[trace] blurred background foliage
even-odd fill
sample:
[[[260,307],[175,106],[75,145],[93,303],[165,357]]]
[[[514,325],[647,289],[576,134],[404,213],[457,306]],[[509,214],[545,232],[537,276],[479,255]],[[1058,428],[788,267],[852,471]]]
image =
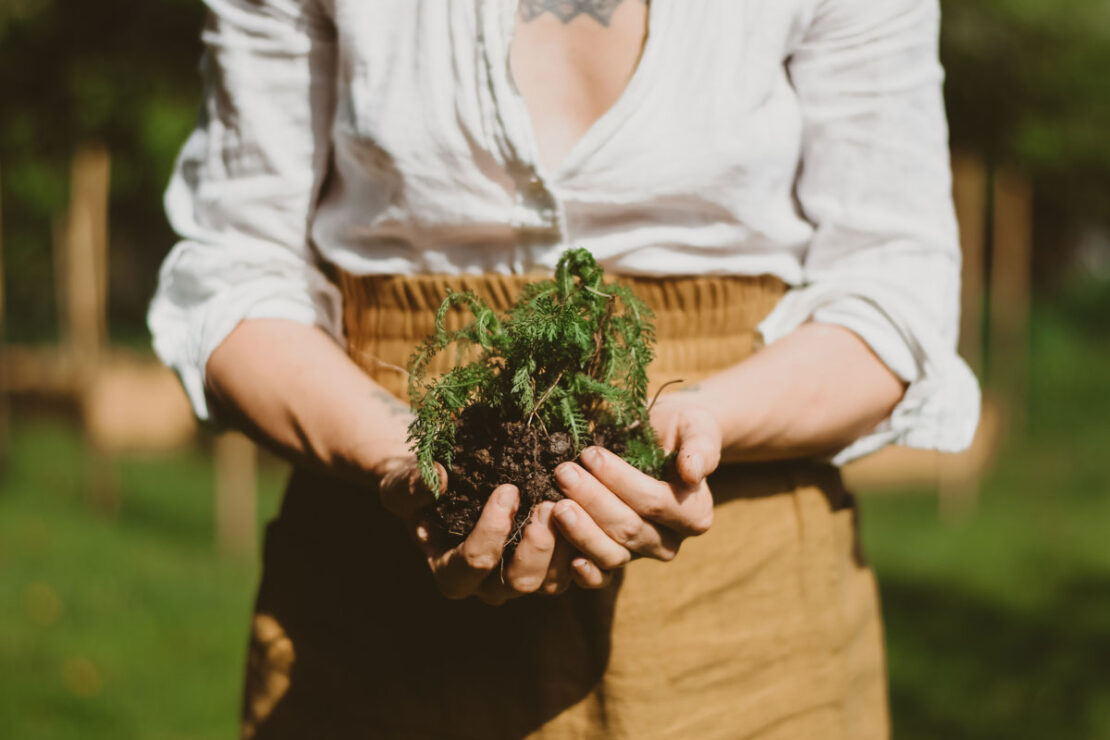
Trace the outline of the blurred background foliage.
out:
[[[49,340],[56,332],[55,303],[41,287],[51,284],[51,222],[66,206],[70,158],[80,141],[104,141],[113,153],[110,318],[116,336],[143,336],[143,315],[157,265],[173,242],[161,210],[161,195],[177,152],[195,120],[199,99],[199,31],[204,14],[201,0],[0,0],[0,173],[4,210],[5,250],[9,273],[21,277],[9,283],[10,340]],[[982,153],[991,162],[1019,165],[1030,173],[1037,189],[1038,280],[1051,286],[1084,234],[1106,226],[1110,196],[1110,112],[1110,3],[1106,0],[945,0],[941,55],[948,71],[947,91],[953,145]]]
[[[8,339],[15,341],[52,339],[58,333],[53,292],[51,236],[56,215],[64,213],[68,197],[71,157],[80,143],[91,141],[104,142],[112,152],[110,323],[115,334],[143,335],[145,304],[151,295],[157,267],[174,240],[162,212],[161,197],[177,152],[195,122],[199,104],[199,35],[204,13],[200,0],[0,0],[0,180],[2,184],[5,265],[8,275],[19,277],[7,280]]]
[[[1029,173],[1035,188],[1036,297],[1031,326],[1027,434],[1009,442],[983,485],[980,508],[958,525],[939,518],[935,491],[896,491],[863,502],[862,537],[882,585],[896,738],[1110,738],[1110,690],[1104,662],[1110,651],[1110,463],[1110,237],[1110,0],[943,0],[942,52],[953,144]],[[116,462],[122,509],[110,519],[90,507],[81,481],[91,453],[72,417],[15,410],[10,465],[0,483],[0,738],[224,738],[234,734],[247,621],[259,563],[222,557],[213,544],[213,459],[200,448],[161,458],[123,457]],[[199,101],[201,0],[0,0],[0,167],[8,341],[51,342],[59,333],[53,279],[52,231],[67,205],[71,156],[82,142],[101,141],[112,151],[110,325],[113,341],[146,345],[144,315],[157,267],[174,240],[162,214],[161,198],[174,158],[195,120]],[[269,459],[259,483],[259,525],[274,513],[285,469]]]

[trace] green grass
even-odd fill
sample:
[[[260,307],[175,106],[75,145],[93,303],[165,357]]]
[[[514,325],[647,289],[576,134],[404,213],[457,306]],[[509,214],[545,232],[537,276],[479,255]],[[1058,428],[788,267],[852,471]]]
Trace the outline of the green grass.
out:
[[[257,564],[220,558],[213,545],[211,466],[200,453],[160,460],[127,460],[116,466],[124,505],[115,520],[97,515],[82,497],[82,480],[86,456],[72,427],[59,421],[19,419],[14,426],[12,463],[0,494],[0,706],[0,738],[174,738],[229,737],[236,735],[241,666]],[[261,509],[273,513],[281,483],[272,471],[262,479]]]
[[[941,523],[935,496],[874,497],[864,502],[862,525],[865,547],[879,576],[886,622],[896,738],[1110,738],[1110,463],[1110,343],[1103,340],[1106,323],[1071,321],[1060,311],[1040,314],[1034,324],[1027,434],[1006,447],[993,473],[983,482],[981,506],[967,522]]]
[[[887,629],[896,738],[1110,738],[1110,458],[1110,346],[1100,321],[1077,321],[1066,309],[1040,313],[1035,324],[1028,434],[1005,450],[995,471],[983,484],[981,506],[969,520],[955,525],[939,520],[936,498],[926,493],[870,497],[863,502],[863,541],[880,579]],[[74,429],[63,420],[20,417],[15,421],[11,464],[0,487],[0,738],[227,738],[236,733],[242,659],[257,565],[218,556],[213,543],[211,465],[201,452],[169,458],[120,460],[116,466],[124,505],[116,518],[98,516],[81,494],[87,456]],[[264,469],[260,519],[275,511],[281,483],[281,469]]]

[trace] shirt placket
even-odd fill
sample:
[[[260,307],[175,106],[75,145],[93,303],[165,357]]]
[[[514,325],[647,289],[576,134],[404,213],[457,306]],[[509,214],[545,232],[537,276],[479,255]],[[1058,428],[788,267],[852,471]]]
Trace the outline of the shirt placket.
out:
[[[550,179],[539,164],[538,151],[528,109],[522,96],[511,80],[508,53],[514,28],[518,0],[476,0],[480,3],[481,17],[479,40],[487,95],[483,96],[484,113],[503,165],[515,186],[512,208],[509,219],[516,235],[516,253],[513,260],[515,269],[525,273],[540,263],[542,255],[566,241],[566,220],[565,207]]]

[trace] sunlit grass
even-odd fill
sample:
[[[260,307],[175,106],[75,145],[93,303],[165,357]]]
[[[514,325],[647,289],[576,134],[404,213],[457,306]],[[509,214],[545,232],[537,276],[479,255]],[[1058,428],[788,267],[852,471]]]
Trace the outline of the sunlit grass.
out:
[[[927,495],[885,496],[864,501],[864,543],[880,578],[887,629],[896,738],[1110,738],[1110,683],[1106,679],[1106,659],[1110,652],[1110,423],[1110,344],[1099,340],[1080,324],[1042,315],[1035,324],[1027,436],[1008,445],[996,469],[983,484],[980,507],[965,523],[941,523],[935,498]]]
[[[0,499],[0,710],[0,738],[108,738],[231,737],[236,732],[241,664],[257,565],[221,558],[214,549],[211,515],[212,470],[200,453],[163,460],[130,460],[117,465],[123,505],[115,520],[96,514],[81,496],[84,455],[75,433],[63,422],[19,420],[14,430],[14,456]],[[261,503],[266,512],[273,512],[280,483],[272,472],[263,477]]]

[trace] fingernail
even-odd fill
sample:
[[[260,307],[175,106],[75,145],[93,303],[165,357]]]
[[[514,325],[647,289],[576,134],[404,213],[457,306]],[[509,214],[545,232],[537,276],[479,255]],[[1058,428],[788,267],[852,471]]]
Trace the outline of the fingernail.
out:
[[[589,561],[584,558],[576,558],[572,561],[572,565],[575,569],[587,574],[589,573]]]
[[[687,458],[687,468],[691,479],[696,482],[700,482],[704,476],[704,467],[702,462],[699,458],[691,456],[692,457]]]
[[[556,477],[559,483],[565,485],[571,485],[578,481],[579,475],[577,468],[573,463],[564,463],[557,467],[555,471]]]
[[[547,503],[539,505],[536,515],[536,521],[542,525],[547,525],[549,521],[553,508],[553,504]]]
[[[500,491],[497,497],[497,502],[502,508],[510,509],[516,501],[517,492],[512,487],[506,487]]]
[[[565,526],[571,526],[576,522],[577,516],[572,505],[567,504],[565,505],[557,506],[555,513],[559,522]]]
[[[587,447],[582,453],[581,457],[590,467],[595,468],[599,467],[602,463],[604,458],[601,450],[595,447]]]

